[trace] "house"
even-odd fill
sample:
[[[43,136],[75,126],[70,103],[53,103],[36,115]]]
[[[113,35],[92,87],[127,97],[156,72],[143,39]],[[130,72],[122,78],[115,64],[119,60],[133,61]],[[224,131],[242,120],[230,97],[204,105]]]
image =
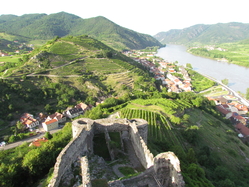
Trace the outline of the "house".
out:
[[[47,116],[43,113],[42,112],[38,114],[38,119],[41,121],[45,120]]]
[[[78,116],[84,113],[85,110],[89,110],[90,109],[89,106],[84,103],[79,103],[81,104],[77,104],[74,108],[68,110],[64,113],[65,115],[66,116],[70,118],[73,118]]]
[[[49,131],[55,129],[57,129],[59,127],[58,122],[58,120],[56,119],[51,119],[51,120],[43,122],[42,124],[43,128],[45,131]]]
[[[242,123],[238,123],[237,125],[236,123],[236,128],[244,137],[248,137],[249,135],[249,128],[248,128],[244,125]]]
[[[227,104],[227,99],[223,98],[225,97],[219,97],[221,98],[217,98],[216,101],[217,106],[219,104],[223,104],[221,105]]]
[[[176,71],[172,68],[172,69],[167,70],[171,73],[175,73]]]
[[[0,53],[0,56],[4,57],[5,56],[10,56],[6,53]]]
[[[67,110],[65,113],[66,116],[70,118],[74,118],[80,115],[80,113],[84,110],[76,108],[72,108],[72,109]]]
[[[230,111],[222,105],[217,105],[216,107],[219,112],[221,112],[225,117],[229,112],[230,114]]]
[[[236,112],[239,114],[244,114],[248,113],[248,109],[247,106],[244,105],[234,101],[227,104],[230,105],[228,106],[234,107],[238,110]]]
[[[29,146],[33,146],[31,145],[38,147],[39,147],[43,144],[42,143],[49,141],[47,139],[43,137],[44,138],[38,139],[34,140],[36,141],[31,142]]]
[[[53,114],[48,116],[46,120],[44,121],[49,121],[53,119],[57,119],[58,121],[58,123],[62,123],[66,121],[66,118],[63,114],[56,112]]]
[[[247,120],[243,117],[238,114],[239,113],[233,112],[231,118],[232,121],[236,123],[243,123],[241,124],[246,125]]]
[[[188,92],[192,90],[191,88],[191,84],[187,83],[189,84],[184,84],[182,88],[184,91]]]
[[[81,104],[78,104],[74,107],[78,108],[82,108],[85,112],[85,110],[89,110],[90,109],[88,105],[84,103],[79,103]]]
[[[25,125],[26,125],[27,128],[33,129],[34,127],[39,126],[39,121],[33,118],[35,117],[33,115],[28,113],[24,113],[20,119],[21,123]]]

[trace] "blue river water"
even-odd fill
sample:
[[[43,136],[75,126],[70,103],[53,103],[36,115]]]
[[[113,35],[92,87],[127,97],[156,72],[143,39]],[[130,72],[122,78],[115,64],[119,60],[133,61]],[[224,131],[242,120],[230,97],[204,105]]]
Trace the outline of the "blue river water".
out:
[[[189,63],[192,65],[193,69],[202,74],[210,76],[220,81],[224,79],[228,79],[229,83],[228,86],[235,91],[239,91],[243,93],[246,93],[246,89],[249,88],[249,68],[244,67],[232,64],[226,62],[222,62],[210,59],[197,56],[191,54],[186,51],[186,47],[178,45],[167,45],[166,47],[159,49],[156,55],[160,57],[169,62],[173,62],[178,61],[178,64],[183,65]]]

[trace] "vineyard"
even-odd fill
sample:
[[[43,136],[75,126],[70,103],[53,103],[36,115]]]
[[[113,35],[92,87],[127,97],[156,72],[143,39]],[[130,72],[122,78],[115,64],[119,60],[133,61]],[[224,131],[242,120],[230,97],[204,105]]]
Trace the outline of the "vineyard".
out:
[[[136,109],[125,108],[120,111],[121,118],[133,119],[136,118],[143,119],[147,121],[148,121],[148,138],[153,140],[162,142],[163,141],[165,142],[166,138],[168,143],[170,143],[174,144],[178,142],[178,140],[175,135],[173,131],[172,126],[168,119],[164,116],[161,114],[154,112],[146,110]]]

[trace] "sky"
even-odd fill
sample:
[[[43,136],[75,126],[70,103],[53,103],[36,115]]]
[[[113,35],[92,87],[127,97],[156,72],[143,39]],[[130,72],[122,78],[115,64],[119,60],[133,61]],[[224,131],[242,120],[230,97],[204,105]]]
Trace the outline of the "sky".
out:
[[[114,0],[69,0],[65,1],[61,0],[42,0],[38,1],[30,0],[8,0],[1,2],[0,15],[5,14],[12,14],[20,16],[24,14],[39,13],[43,13],[50,14],[57,13],[62,11],[76,15],[84,19],[99,16],[103,16],[121,26],[144,34],[155,35],[160,32],[167,31],[171,29],[183,29],[198,24],[210,24],[236,22],[249,23],[248,16],[248,0],[204,0],[154,0],[150,1],[140,0],[126,0],[122,1]]]

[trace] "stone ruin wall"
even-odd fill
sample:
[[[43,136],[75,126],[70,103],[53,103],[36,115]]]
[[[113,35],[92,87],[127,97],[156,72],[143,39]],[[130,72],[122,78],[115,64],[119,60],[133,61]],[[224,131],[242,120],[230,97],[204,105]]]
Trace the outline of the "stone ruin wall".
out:
[[[108,186],[111,187],[132,187],[137,186],[158,187],[184,187],[185,183],[181,174],[180,163],[176,155],[172,152],[165,152],[160,154],[159,154],[155,157],[153,161],[153,165],[140,174],[131,178],[120,180],[112,181],[108,182]]]
[[[147,121],[138,119],[137,119],[141,123],[137,124],[133,122],[131,123],[126,119],[105,119],[93,120],[85,118],[81,118],[73,121],[72,129],[73,133],[73,140],[69,142],[67,146],[63,149],[57,158],[57,161],[54,167],[53,177],[50,182],[49,187],[55,187],[59,186],[61,180],[66,171],[70,170],[71,166],[76,160],[80,159],[81,166],[82,170],[82,186],[87,187],[91,187],[90,176],[88,165],[88,161],[87,157],[88,153],[93,153],[93,137],[95,133],[103,133],[107,131],[112,132],[128,131],[131,141],[137,156],[140,160],[141,164],[147,169],[144,173],[132,179],[127,179],[128,183],[131,181],[140,179],[144,177],[149,181],[152,175],[151,174],[152,168],[154,168],[153,172],[156,173],[156,170],[153,165],[156,167],[155,161],[153,156],[147,147],[145,140],[147,143]],[[175,173],[173,178],[179,181],[177,176],[181,176],[178,171],[180,171],[180,166],[178,165],[179,161],[175,155],[178,161],[174,167],[178,168]],[[185,186],[183,185],[174,185],[177,186]]]
[[[88,143],[91,142],[92,136],[91,127],[89,130],[89,126],[85,125],[77,126],[77,124],[75,128],[72,127],[73,133],[73,140],[70,141],[61,152],[57,158],[57,160],[54,167],[53,177],[49,183],[49,187],[58,186],[63,176],[66,172],[68,170],[70,170],[71,166],[72,162],[73,163],[80,157],[91,149],[92,144]],[[76,132],[75,129],[82,130]]]
[[[82,172],[81,170],[82,180],[82,185],[79,187],[89,187],[93,186],[91,184],[90,171],[89,167],[88,160],[87,156],[83,156],[85,157],[82,157],[80,161],[81,163],[81,168]]]
[[[144,168],[148,168],[153,165],[153,155],[148,148],[147,145],[144,140],[140,135],[137,127],[135,123],[131,123],[133,124],[130,124],[129,136],[130,136],[132,144],[134,148],[136,154]]]
[[[157,181],[159,181],[162,186],[173,187],[180,187],[185,186],[185,183],[181,174],[180,162],[177,156],[172,152],[165,152],[157,155],[154,159],[154,164],[153,166],[155,175],[153,176],[155,177]],[[164,176],[168,176],[167,178]]]

